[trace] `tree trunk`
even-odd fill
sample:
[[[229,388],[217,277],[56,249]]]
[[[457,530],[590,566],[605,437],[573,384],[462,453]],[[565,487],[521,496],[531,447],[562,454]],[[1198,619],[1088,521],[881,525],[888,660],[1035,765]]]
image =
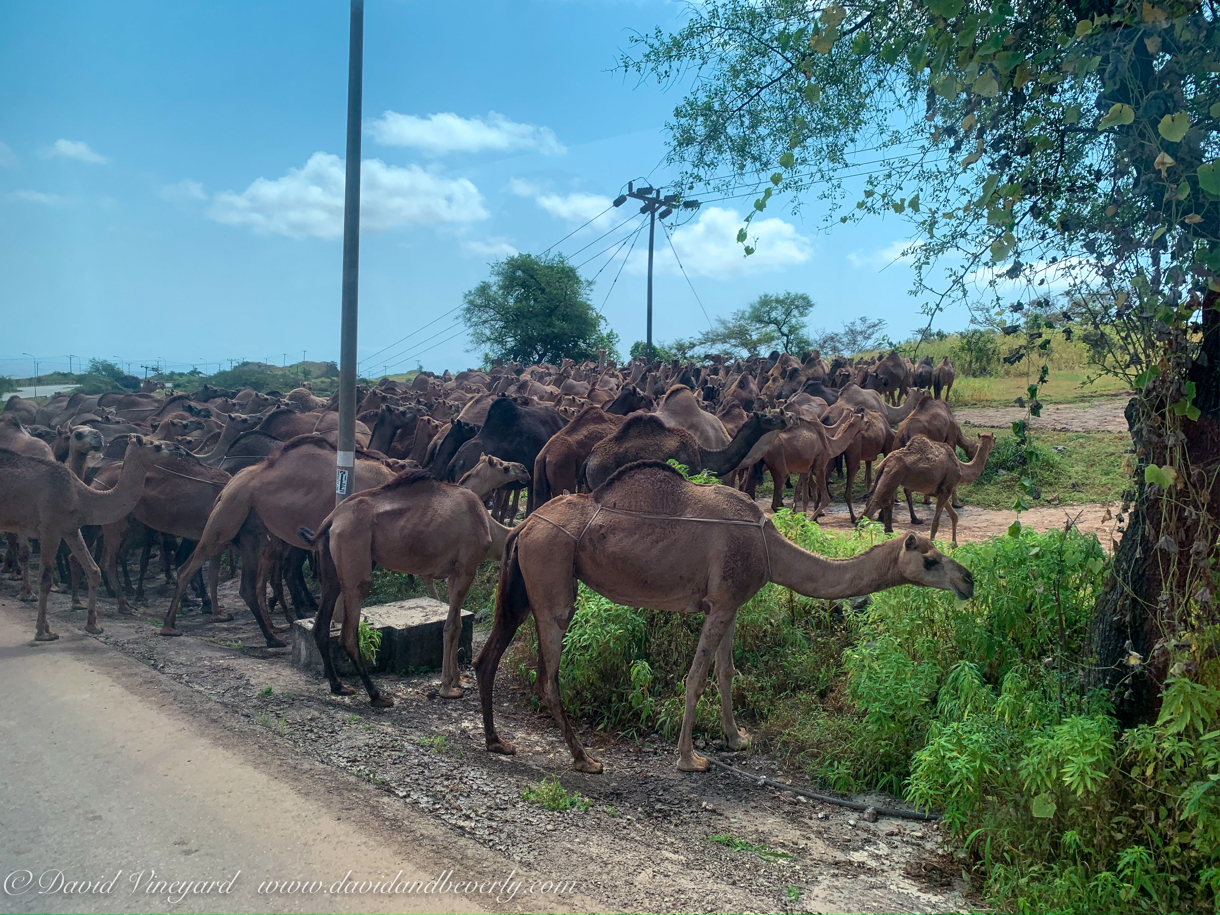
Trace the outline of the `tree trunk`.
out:
[[[1138,456],[1136,494],[1123,538],[1115,553],[1111,576],[1096,605],[1091,648],[1097,662],[1092,681],[1110,691],[1119,720],[1125,727],[1154,720],[1160,707],[1160,692],[1169,669],[1170,644],[1186,632],[1216,621],[1216,579],[1218,438],[1217,411],[1220,404],[1220,335],[1216,293],[1210,291],[1202,302],[1202,345],[1185,378],[1196,385],[1194,404],[1202,413],[1196,421],[1182,420],[1186,466],[1177,469],[1190,478],[1174,490],[1172,503],[1143,481],[1143,466],[1168,463],[1167,442],[1144,422],[1142,401],[1137,397],[1128,404],[1126,415]],[[1154,404],[1156,414],[1165,415],[1165,403]]]

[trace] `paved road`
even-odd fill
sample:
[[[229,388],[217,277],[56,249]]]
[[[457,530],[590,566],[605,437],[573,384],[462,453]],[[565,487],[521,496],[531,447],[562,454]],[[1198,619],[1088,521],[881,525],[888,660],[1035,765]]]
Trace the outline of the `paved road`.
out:
[[[165,911],[198,912],[446,912],[555,907],[521,889],[513,902],[490,895],[324,892],[350,870],[354,880],[429,881],[452,869],[454,880],[491,880],[507,878],[514,865],[419,819],[400,803],[354,779],[297,758],[278,757],[273,738],[236,732],[265,730],[227,721],[206,699],[80,633],[61,626],[61,641],[49,645],[32,643],[28,608],[0,601],[0,836],[0,911],[31,912]],[[264,880],[321,880],[319,893],[286,895],[259,892]],[[156,885],[160,881],[222,881],[207,892],[176,893]],[[103,881],[101,891],[68,893],[56,889],[61,870],[65,881]],[[560,904],[580,908],[589,902],[568,897]],[[38,892],[39,879],[52,893]]]

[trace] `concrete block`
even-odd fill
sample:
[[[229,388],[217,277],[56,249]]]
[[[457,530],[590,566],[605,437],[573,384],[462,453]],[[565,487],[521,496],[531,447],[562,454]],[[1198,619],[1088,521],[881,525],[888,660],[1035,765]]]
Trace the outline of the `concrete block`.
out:
[[[443,627],[448,614],[448,605],[425,597],[368,607],[363,610],[362,617],[368,625],[381,632],[382,639],[375,663],[365,665],[369,672],[390,672],[402,674],[441,669],[443,656]],[[323,670],[322,658],[313,639],[313,620],[297,620],[292,628],[292,661],[295,666],[322,674]],[[332,625],[331,660],[340,676],[354,676],[356,671],[347,653],[338,642],[339,628]],[[459,664],[469,664],[472,657],[473,613],[463,610],[461,614],[462,625],[459,640]]]

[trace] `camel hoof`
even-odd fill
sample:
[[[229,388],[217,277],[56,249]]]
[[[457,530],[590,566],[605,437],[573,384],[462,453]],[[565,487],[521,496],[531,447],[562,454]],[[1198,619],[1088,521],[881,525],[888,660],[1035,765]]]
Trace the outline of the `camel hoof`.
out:
[[[338,687],[332,686],[331,689],[332,694],[337,695],[354,695],[356,691],[354,688],[346,684],[340,683]]]
[[[916,525],[921,525],[925,523],[924,519],[912,518],[911,520],[911,524]]]
[[[213,618],[210,622],[228,622],[234,619],[233,615],[230,613],[222,611],[222,612],[212,614]]]
[[[439,693],[439,697],[446,699],[456,699],[460,698],[464,695],[464,691],[461,687],[445,686],[441,686]]]
[[[35,641],[42,642],[48,642],[58,640],[60,636],[48,630],[42,632],[38,632],[35,637]]]
[[[284,648],[288,647],[287,643],[271,635],[266,636],[266,644],[268,648]]]
[[[176,628],[166,625],[160,629],[158,634],[164,636],[181,636],[182,632]]]
[[[680,757],[677,765],[678,771],[689,772],[704,772],[708,770],[710,764],[708,759],[693,751],[692,750],[689,761]]]
[[[386,696],[382,694],[378,694],[370,699],[370,701],[372,706],[378,708],[387,708],[392,707],[395,705],[393,698]]]
[[[94,623],[87,623],[85,628],[87,633],[98,635],[103,633],[103,628]]]
[[[749,750],[751,743],[751,739],[748,733],[744,729],[739,729],[738,734],[734,736],[727,736],[726,742],[728,749],[735,752],[741,752]]]
[[[515,755],[516,751],[514,745],[499,738],[487,741],[487,751],[504,755]]]
[[[73,601],[70,606],[70,610],[76,611],[81,610],[87,609],[87,605],[78,601]]]
[[[25,594],[19,594],[18,599],[23,602],[33,602],[37,599],[33,593],[27,593]]]
[[[574,769],[577,771],[590,774],[601,774],[603,771],[603,765],[599,759],[587,754],[584,758],[574,760]]]

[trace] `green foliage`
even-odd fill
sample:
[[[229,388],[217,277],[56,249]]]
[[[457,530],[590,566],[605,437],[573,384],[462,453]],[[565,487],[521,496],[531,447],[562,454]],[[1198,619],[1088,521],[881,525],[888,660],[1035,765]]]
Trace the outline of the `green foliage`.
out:
[[[683,358],[688,354],[677,352],[668,345],[654,341],[653,346],[654,358],[663,362],[668,362],[675,358]],[[629,352],[629,359],[647,358],[647,346],[646,341],[636,341],[631,344]]]
[[[618,338],[587,299],[593,283],[585,279],[559,255],[538,258],[528,254],[517,254],[491,264],[492,277],[465,294],[461,318],[467,326],[473,346],[486,348],[487,360],[559,363],[566,357],[579,361],[597,358],[599,348],[605,348],[609,359],[617,360]]]
[[[538,785],[527,786],[523,790],[521,796],[524,801],[537,804],[549,810],[566,811],[574,808],[587,812],[591,805],[588,799],[576,792],[569,792],[562,786],[557,775],[546,776]]]
[[[358,629],[359,651],[362,658],[367,664],[375,661],[382,642],[382,632],[369,626],[365,620],[361,617]]]
[[[419,743],[420,746],[430,750],[434,753],[441,753],[446,751],[447,747],[447,738],[443,735],[433,735],[426,737],[420,738]]]
[[[845,322],[839,332],[821,331],[814,332],[811,337],[811,345],[821,352],[823,356],[841,355],[854,356],[878,348],[886,325],[885,320],[860,317]]]
[[[18,390],[20,386],[16,383],[14,379],[8,376],[0,375],[0,394]]]
[[[752,842],[739,838],[727,833],[710,835],[706,838],[709,842],[721,845],[735,851],[742,851],[754,854],[763,859],[769,861],[791,859],[792,855],[787,853],[776,851],[763,844]]]

